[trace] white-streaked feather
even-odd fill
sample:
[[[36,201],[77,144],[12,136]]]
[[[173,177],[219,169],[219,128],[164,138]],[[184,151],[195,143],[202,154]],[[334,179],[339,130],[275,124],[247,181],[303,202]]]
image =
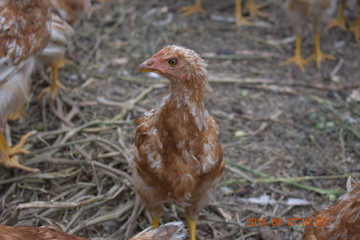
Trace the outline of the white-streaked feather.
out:
[[[3,49],[0,52],[0,128],[2,128],[9,115],[22,104],[27,100],[28,88],[30,81],[30,76],[34,68],[35,62],[35,58],[46,44],[50,35],[49,23],[50,13],[48,2],[45,0],[32,1],[26,0],[0,0],[0,49]]]
[[[151,227],[144,230],[129,240],[147,239],[152,240],[180,240],[185,239],[186,235],[186,231],[182,222],[172,222],[165,224],[160,226],[160,227],[155,229]]]
[[[67,47],[69,44],[70,40],[74,33],[73,29],[67,22],[60,18],[57,14],[53,13],[52,12],[52,17],[51,22],[52,28],[50,40],[48,44],[41,54],[41,57],[52,58],[58,58],[64,55],[65,55]]]

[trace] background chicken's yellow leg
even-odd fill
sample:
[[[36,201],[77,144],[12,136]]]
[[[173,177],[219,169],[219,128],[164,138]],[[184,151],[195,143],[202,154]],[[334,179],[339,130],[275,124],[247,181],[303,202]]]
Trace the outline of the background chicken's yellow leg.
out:
[[[193,220],[189,218],[187,218],[187,221],[189,230],[189,234],[190,240],[196,240],[196,222],[197,224],[196,220]]]
[[[264,13],[260,11],[258,6],[252,1],[254,0],[247,0],[247,7],[249,11],[250,15],[252,18],[256,18],[257,16],[264,17],[268,17],[269,15]]]
[[[236,24],[237,26],[246,25],[251,25],[251,24],[248,20],[243,17],[242,10],[242,0],[235,0],[235,14]]]
[[[327,54],[323,53],[321,49],[320,39],[320,35],[319,33],[315,33],[315,46],[314,53],[309,57],[307,61],[310,61],[314,60],[316,64],[316,65],[319,69],[321,66],[321,62],[324,58],[325,59],[335,60],[335,57],[332,56]]]
[[[25,110],[25,105],[22,105],[18,107],[15,112],[12,113],[8,118],[8,120],[14,122],[12,121],[16,121],[23,117],[27,117],[28,115],[26,111]]]
[[[356,21],[355,26],[352,27],[351,30],[354,34],[355,38],[355,39],[359,44],[360,42],[360,5],[358,5],[358,16]]]
[[[23,136],[19,142],[20,143],[13,148],[10,148],[2,131],[0,129],[0,164],[7,168],[17,168],[30,172],[35,172],[39,171],[38,169],[34,169],[23,165],[18,162],[17,156],[10,157],[13,155],[21,153],[29,153],[28,151],[22,148],[25,142],[30,136],[34,134],[34,132],[31,132]]]
[[[159,226],[160,222],[161,216],[156,217],[152,218],[152,225],[155,229],[156,228]]]
[[[326,30],[330,29],[334,27],[338,26],[344,30],[346,30],[346,20],[344,14],[346,0],[340,0],[337,16],[337,18],[331,20],[327,27],[326,26]]]
[[[303,71],[305,70],[305,66],[307,65],[307,61],[302,57],[301,52],[301,36],[297,36],[296,38],[295,53],[294,57],[290,58],[285,61],[285,65],[286,64],[294,63],[297,64],[299,68]]]
[[[185,17],[186,17],[193,14],[198,13],[205,13],[205,11],[202,7],[202,0],[195,0],[195,1],[194,5],[186,7],[184,7],[180,8],[181,13],[182,11],[182,16]]]
[[[50,86],[42,90],[38,98],[41,103],[42,101],[42,99],[46,93],[50,92],[52,101],[54,101],[56,97],[58,92],[60,89],[65,90],[66,90],[66,87],[59,82],[58,75],[58,70],[64,66],[65,64],[65,58],[63,57],[59,58],[61,59],[56,60],[51,63],[52,74],[52,78]]]
[[[32,136],[37,133],[35,130],[29,132],[20,138],[20,139],[19,143],[10,149],[10,156],[20,154],[26,154],[30,153],[29,151],[23,148],[28,138]]]

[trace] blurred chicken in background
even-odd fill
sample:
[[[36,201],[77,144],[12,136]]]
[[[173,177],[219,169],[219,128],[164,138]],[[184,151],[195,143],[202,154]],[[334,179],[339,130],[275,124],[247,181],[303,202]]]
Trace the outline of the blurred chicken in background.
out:
[[[321,49],[320,36],[321,29],[323,28],[323,25],[327,23],[335,9],[336,0],[288,0],[285,5],[288,17],[292,24],[295,37],[296,37],[295,53],[294,57],[288,59],[285,64],[296,63],[300,69],[304,71],[307,64],[311,61],[315,61],[317,67],[320,68],[321,66],[321,61],[324,59],[336,60],[333,56],[323,53]],[[312,21],[312,29],[314,33],[314,38],[315,46],[314,53],[307,59],[303,59],[301,52],[301,42],[304,32],[304,28],[308,19]]]
[[[202,7],[202,0],[195,0],[195,1],[194,5],[180,8],[182,9],[179,10],[182,11],[184,17],[197,13],[205,13],[205,11]],[[245,18],[244,17],[242,11],[242,0],[235,0],[235,14],[236,24],[237,26],[250,24],[250,22]],[[252,1],[254,0],[246,0],[246,6],[251,18],[255,18],[259,16],[262,17],[267,17],[268,15],[260,11],[258,6]]]
[[[27,100],[31,74],[34,68],[36,59],[41,52],[46,46],[50,38],[51,26],[51,15],[48,0],[34,0],[30,1],[18,0],[0,0],[0,77],[0,164],[8,168],[18,168],[27,171],[37,171],[37,169],[33,169],[25,166],[19,163],[16,154],[23,154],[29,152],[22,148],[27,138],[34,134],[31,132],[24,135],[16,146],[11,149],[3,133],[4,128],[8,117],[18,111],[21,116],[21,110]]]
[[[90,0],[50,0],[51,7],[52,11],[52,30],[50,42],[41,54],[40,59],[41,61],[46,63],[50,62],[51,69],[52,73],[52,77],[51,81],[50,86],[42,90],[38,98],[41,103],[44,95],[50,92],[51,98],[54,101],[59,90],[63,90],[67,89],[59,82],[58,74],[58,70],[65,65],[65,55],[72,36],[73,36],[74,32],[73,28],[68,24],[73,24],[77,20],[83,15],[89,11],[91,5]]]
[[[345,0],[339,0],[339,5],[338,9],[337,16],[334,20],[333,18],[327,27],[327,29],[329,29],[335,27],[339,27],[344,30],[348,29],[345,16],[345,10],[347,1]],[[354,33],[355,40],[359,43],[360,43],[360,0],[356,0],[357,8],[357,18],[354,25],[349,29]],[[354,0],[349,0],[352,1],[356,1]]]

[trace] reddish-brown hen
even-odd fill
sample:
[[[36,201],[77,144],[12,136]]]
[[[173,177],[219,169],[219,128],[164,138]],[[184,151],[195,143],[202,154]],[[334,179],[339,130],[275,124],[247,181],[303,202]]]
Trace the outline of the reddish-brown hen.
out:
[[[48,42],[50,35],[51,28],[50,21],[50,13],[48,0],[0,0],[0,164],[9,168],[20,168],[27,171],[32,171],[36,170],[24,166],[18,163],[16,154],[28,152],[22,148],[27,137],[31,135],[25,135],[17,146],[11,149],[3,134],[3,129],[8,118],[12,114],[23,106],[27,99],[30,80],[30,76],[34,68],[36,58],[44,48]]]
[[[65,233],[60,227],[52,225],[46,225],[41,227],[21,226],[8,226],[0,225],[0,239],[3,240],[89,240],[88,238],[76,237],[76,236]]]
[[[349,177],[347,187],[348,185],[348,192],[344,195],[333,205],[323,210],[317,212],[310,217],[313,221],[310,225],[306,227],[304,237],[303,235],[303,240],[360,240],[360,182],[359,182],[352,186],[349,184],[352,180]],[[320,219],[326,219],[326,221],[320,224],[316,222]]]
[[[92,240],[88,238],[79,237],[72,235],[63,232],[62,228],[54,225],[46,225],[41,227],[21,226],[8,226],[0,225],[0,239],[3,240]],[[148,228],[130,239],[131,240],[181,240],[185,238],[186,232],[182,223],[180,222],[176,222],[172,223],[169,223],[161,226],[157,229]]]
[[[134,159],[135,171],[133,175],[133,181],[137,192],[145,204],[151,215],[154,227],[158,225],[162,212],[163,203],[168,202],[185,203],[186,216],[188,221],[191,240],[195,240],[196,223],[200,210],[208,204],[212,193],[223,172],[225,164],[219,138],[219,129],[217,123],[209,114],[204,105],[207,82],[207,75],[206,64],[194,51],[181,47],[172,45],[164,48],[140,65],[137,71],[148,72],[154,72],[164,76],[170,81],[169,89],[163,98],[159,108],[150,110],[141,118],[136,121],[136,133],[135,144],[138,150],[138,154]]]

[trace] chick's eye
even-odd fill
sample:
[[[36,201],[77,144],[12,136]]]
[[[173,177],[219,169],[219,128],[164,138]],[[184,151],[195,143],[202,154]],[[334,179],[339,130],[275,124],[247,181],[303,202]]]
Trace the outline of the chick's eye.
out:
[[[172,66],[173,66],[177,64],[177,59],[171,59],[167,62]]]

